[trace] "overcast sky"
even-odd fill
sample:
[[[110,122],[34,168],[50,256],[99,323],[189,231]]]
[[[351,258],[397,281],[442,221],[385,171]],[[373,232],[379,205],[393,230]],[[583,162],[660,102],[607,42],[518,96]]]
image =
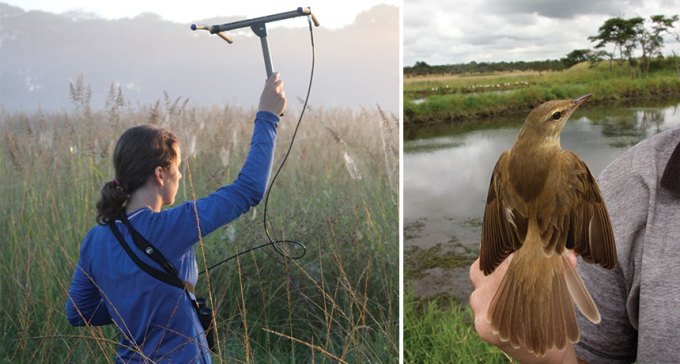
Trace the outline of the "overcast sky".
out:
[[[249,18],[256,17],[293,10],[299,7],[310,7],[325,27],[330,28],[339,28],[351,24],[357,15],[379,4],[400,5],[402,0],[353,0],[337,1],[315,0],[280,0],[256,1],[204,0],[195,1],[157,0],[5,0],[0,0],[11,5],[17,6],[25,10],[41,10],[53,13],[63,13],[73,11],[91,13],[109,19],[130,18],[145,12],[158,14],[165,20],[181,23],[189,23],[196,20],[217,17],[227,17],[244,16]],[[305,24],[290,22],[286,26],[305,26]]]
[[[626,18],[641,16],[647,18],[651,15],[660,14],[668,15],[680,14],[680,0],[403,0],[403,18],[404,66],[411,66],[417,61],[424,61],[431,65],[464,63],[475,61],[529,61],[561,58],[574,49],[592,48],[593,44],[587,40],[587,36],[596,35],[599,27],[609,18],[619,16]],[[680,54],[680,43],[669,37],[666,42],[666,54],[673,50]],[[680,30],[680,23],[676,23],[676,29]]]

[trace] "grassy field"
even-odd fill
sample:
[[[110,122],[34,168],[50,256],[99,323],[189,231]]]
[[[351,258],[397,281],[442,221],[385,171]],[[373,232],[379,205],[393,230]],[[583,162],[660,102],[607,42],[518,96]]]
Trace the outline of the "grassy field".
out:
[[[641,77],[637,69],[626,64],[613,63],[611,70],[608,62],[603,62],[592,68],[586,63],[579,64],[567,70],[554,72],[512,72],[500,74],[466,75],[448,75],[405,78],[404,83],[404,112],[405,126],[412,127],[420,124],[442,122],[459,122],[502,115],[528,112],[537,105],[550,99],[572,98],[591,93],[593,97],[588,104],[604,103],[617,100],[680,94],[680,76],[676,68],[680,62],[680,58],[668,58],[655,61],[652,72],[646,77]]]
[[[480,339],[474,329],[472,312],[466,300],[455,298],[453,292],[425,298],[416,295],[414,287],[424,273],[433,268],[447,269],[457,267],[469,267],[476,257],[477,253],[470,252],[463,254],[450,252],[445,254],[440,254],[442,246],[438,245],[429,249],[412,249],[404,251],[404,266],[405,296],[403,300],[404,354],[404,362],[411,364],[479,363],[509,363],[513,362],[502,351]]]
[[[358,111],[312,107],[305,118],[291,155],[272,192],[269,206],[270,230],[275,238],[299,240],[307,245],[307,256],[295,261],[284,260],[271,251],[255,251],[210,271],[211,293],[216,303],[220,352],[212,358],[214,362],[273,363],[308,362],[390,363],[398,360],[399,297],[398,276],[398,119],[377,109]],[[0,362],[43,363],[112,362],[118,338],[113,328],[73,328],[68,325],[64,310],[67,290],[77,260],[80,242],[95,222],[95,205],[102,183],[112,179],[111,153],[117,137],[129,126],[147,122],[156,123],[176,132],[182,141],[183,156],[189,159],[194,192],[201,197],[235,178],[247,151],[254,111],[228,107],[194,107],[185,100],[166,97],[154,105],[131,105],[115,92],[110,94],[105,108],[92,110],[87,89],[78,83],[70,90],[75,105],[71,111],[15,113],[0,111],[0,189],[3,195],[0,210],[0,296],[3,304],[0,314]],[[197,250],[199,270],[241,250],[264,243],[262,204],[243,217],[210,235]],[[289,144],[299,106],[291,103],[280,126],[275,167]],[[191,200],[188,171],[185,170],[177,201]],[[199,296],[209,296],[205,276],[198,281]]]
[[[462,308],[454,299],[443,297],[425,302],[416,298],[412,291],[408,291],[404,300],[404,363],[440,364],[453,363],[508,363],[512,361],[498,349],[481,340],[477,335],[472,324],[472,311],[468,308]]]

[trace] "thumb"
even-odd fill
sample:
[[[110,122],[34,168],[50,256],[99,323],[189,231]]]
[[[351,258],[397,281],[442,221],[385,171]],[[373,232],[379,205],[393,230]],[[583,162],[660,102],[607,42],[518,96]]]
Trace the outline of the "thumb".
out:
[[[569,262],[575,269],[577,265],[577,257],[573,250],[567,250],[567,251],[566,255]]]

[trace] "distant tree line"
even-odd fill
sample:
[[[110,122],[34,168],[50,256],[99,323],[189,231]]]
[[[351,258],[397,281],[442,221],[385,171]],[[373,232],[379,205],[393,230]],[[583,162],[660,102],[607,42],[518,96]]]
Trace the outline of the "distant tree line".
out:
[[[662,57],[662,50],[664,46],[664,35],[671,35],[680,43],[680,33],[673,31],[675,24],[679,19],[678,14],[668,17],[664,15],[652,15],[649,23],[643,17],[636,17],[628,19],[617,17],[606,20],[598,30],[598,34],[587,38],[595,44],[593,49],[578,49],[574,50],[559,60],[503,62],[472,62],[461,64],[439,65],[430,65],[422,61],[418,61],[412,66],[404,66],[404,76],[411,76],[441,74],[487,73],[494,72],[524,71],[528,70],[539,71],[554,71],[568,68],[578,63],[587,61],[594,65],[608,59],[611,65],[615,61],[622,63],[627,61],[633,66],[639,66],[643,74],[649,73],[651,61],[654,57]]]
[[[412,66],[408,66],[404,67],[404,74],[408,76],[413,76],[435,74],[453,74],[476,73],[504,72],[533,70],[538,71],[547,71],[563,69],[565,67],[560,60],[545,60],[543,61],[523,61],[509,62],[505,61],[499,62],[472,62],[461,64],[439,65],[430,65],[425,62],[419,61]]]

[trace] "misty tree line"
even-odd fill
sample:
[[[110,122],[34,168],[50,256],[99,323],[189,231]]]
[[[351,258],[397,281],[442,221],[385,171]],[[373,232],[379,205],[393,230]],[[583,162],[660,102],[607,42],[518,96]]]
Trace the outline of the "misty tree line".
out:
[[[452,74],[502,72],[518,70],[549,71],[566,69],[580,62],[588,61],[591,65],[595,65],[605,60],[609,60],[611,66],[614,61],[620,63],[627,62],[632,66],[638,66],[643,74],[649,73],[652,60],[656,57],[663,57],[664,35],[670,35],[680,43],[680,32],[675,31],[675,24],[679,19],[678,14],[668,17],[664,15],[654,15],[649,18],[650,22],[641,17],[626,19],[619,17],[609,18],[598,30],[598,34],[587,38],[594,44],[594,49],[576,49],[559,60],[504,62],[472,62],[461,64],[439,65],[430,65],[422,61],[418,61],[412,66],[404,66],[404,76],[411,76],[437,74]]]

